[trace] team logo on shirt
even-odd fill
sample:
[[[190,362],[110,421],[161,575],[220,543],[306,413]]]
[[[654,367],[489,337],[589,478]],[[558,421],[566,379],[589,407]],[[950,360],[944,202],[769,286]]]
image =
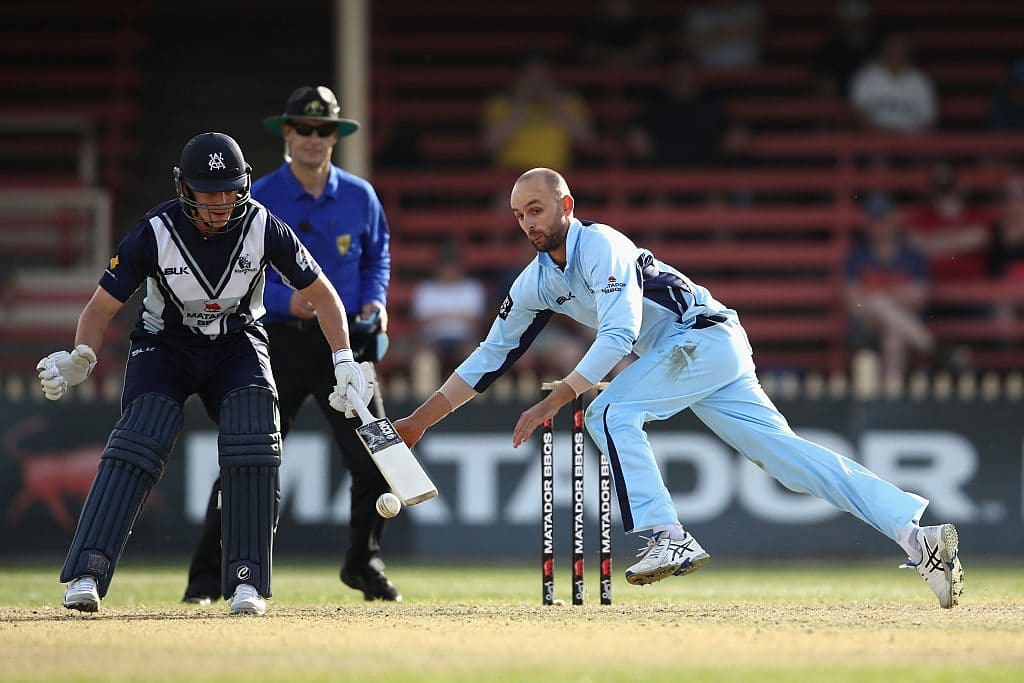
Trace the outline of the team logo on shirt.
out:
[[[256,270],[253,266],[252,262],[249,256],[245,254],[237,256],[235,273],[246,274]]]
[[[510,294],[506,296],[506,297],[500,306],[498,312],[498,316],[504,320],[507,320],[513,306],[513,301],[511,298]]]
[[[339,235],[336,239],[336,244],[339,254],[344,255],[349,251],[351,244],[351,234],[345,234],[343,235]]]
[[[619,281],[613,276],[609,276],[607,283],[600,291],[607,294],[620,292],[625,286],[625,282]]]
[[[226,168],[226,166],[223,159],[222,152],[214,152],[209,155],[209,170],[222,170]]]
[[[119,263],[119,257],[116,255],[110,259],[109,264],[109,270],[115,270]]]

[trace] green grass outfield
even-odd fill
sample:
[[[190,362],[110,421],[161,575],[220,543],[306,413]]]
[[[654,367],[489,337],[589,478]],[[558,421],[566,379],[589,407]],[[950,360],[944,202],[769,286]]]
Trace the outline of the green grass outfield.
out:
[[[185,606],[178,601],[184,586],[184,566],[142,566],[126,558],[98,615],[71,613],[60,606],[59,566],[0,568],[0,681],[474,681],[808,681],[1024,681],[1024,563],[967,563],[966,593],[956,610],[942,610],[917,574],[884,561],[814,564],[774,560],[758,564],[719,561],[692,575],[641,588],[628,586],[616,569],[614,606],[595,604],[596,574],[588,573],[589,602],[585,607],[540,607],[539,570],[523,564],[513,568],[391,564],[389,573],[406,597],[402,604],[365,603],[358,594],[339,584],[336,565],[281,563],[275,568],[274,595],[265,618],[229,617],[224,602],[205,607]],[[568,562],[556,566],[557,596],[568,601]]]

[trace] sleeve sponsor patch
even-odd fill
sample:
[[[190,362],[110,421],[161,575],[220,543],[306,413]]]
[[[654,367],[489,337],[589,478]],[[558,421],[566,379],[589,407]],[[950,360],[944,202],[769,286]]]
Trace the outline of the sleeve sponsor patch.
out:
[[[509,293],[499,307],[498,316],[504,320],[507,320],[513,306],[513,301]]]
[[[308,253],[304,246],[300,246],[296,253],[296,263],[299,268],[303,270],[310,270],[310,258]]]
[[[618,280],[613,276],[609,276],[606,284],[600,291],[606,294],[615,293],[620,291],[624,288],[626,283]]]

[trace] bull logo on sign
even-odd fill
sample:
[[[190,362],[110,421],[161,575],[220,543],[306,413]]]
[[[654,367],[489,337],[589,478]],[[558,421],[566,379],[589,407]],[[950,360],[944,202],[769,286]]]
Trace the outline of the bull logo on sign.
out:
[[[105,447],[103,442],[69,448],[55,448],[51,450],[28,450],[23,443],[30,438],[47,432],[48,424],[45,418],[37,415],[28,418],[10,427],[2,438],[3,448],[8,457],[20,463],[21,475],[21,487],[12,499],[6,514],[7,524],[12,527],[18,526],[26,512],[37,503],[42,503],[53,521],[67,534],[74,533],[76,521],[68,510],[67,503],[81,504],[88,495]],[[163,505],[163,498],[155,491],[150,494],[147,504]]]

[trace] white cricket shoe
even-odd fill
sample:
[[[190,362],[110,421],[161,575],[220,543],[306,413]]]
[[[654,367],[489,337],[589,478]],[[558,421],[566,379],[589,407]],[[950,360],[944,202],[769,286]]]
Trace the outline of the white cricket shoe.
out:
[[[689,533],[685,532],[685,537],[680,540],[671,539],[667,532],[660,532],[647,539],[648,543],[637,555],[641,559],[626,570],[625,575],[628,582],[634,585],[644,585],[659,581],[670,576],[677,576],[692,573],[709,562],[710,556]]]
[[[231,615],[253,615],[262,616],[266,610],[266,603],[256,590],[252,585],[243,583],[237,586],[230,600],[230,611]]]
[[[98,611],[100,599],[95,578],[89,574],[77,578],[68,583],[62,603],[65,608],[93,613]]]
[[[953,524],[944,524],[936,526],[921,527],[917,532],[917,538],[923,552],[923,560],[918,563],[906,562],[901,568],[912,567],[916,569],[938,598],[941,607],[949,609],[957,605],[964,586],[964,573],[958,554],[958,532]]]

